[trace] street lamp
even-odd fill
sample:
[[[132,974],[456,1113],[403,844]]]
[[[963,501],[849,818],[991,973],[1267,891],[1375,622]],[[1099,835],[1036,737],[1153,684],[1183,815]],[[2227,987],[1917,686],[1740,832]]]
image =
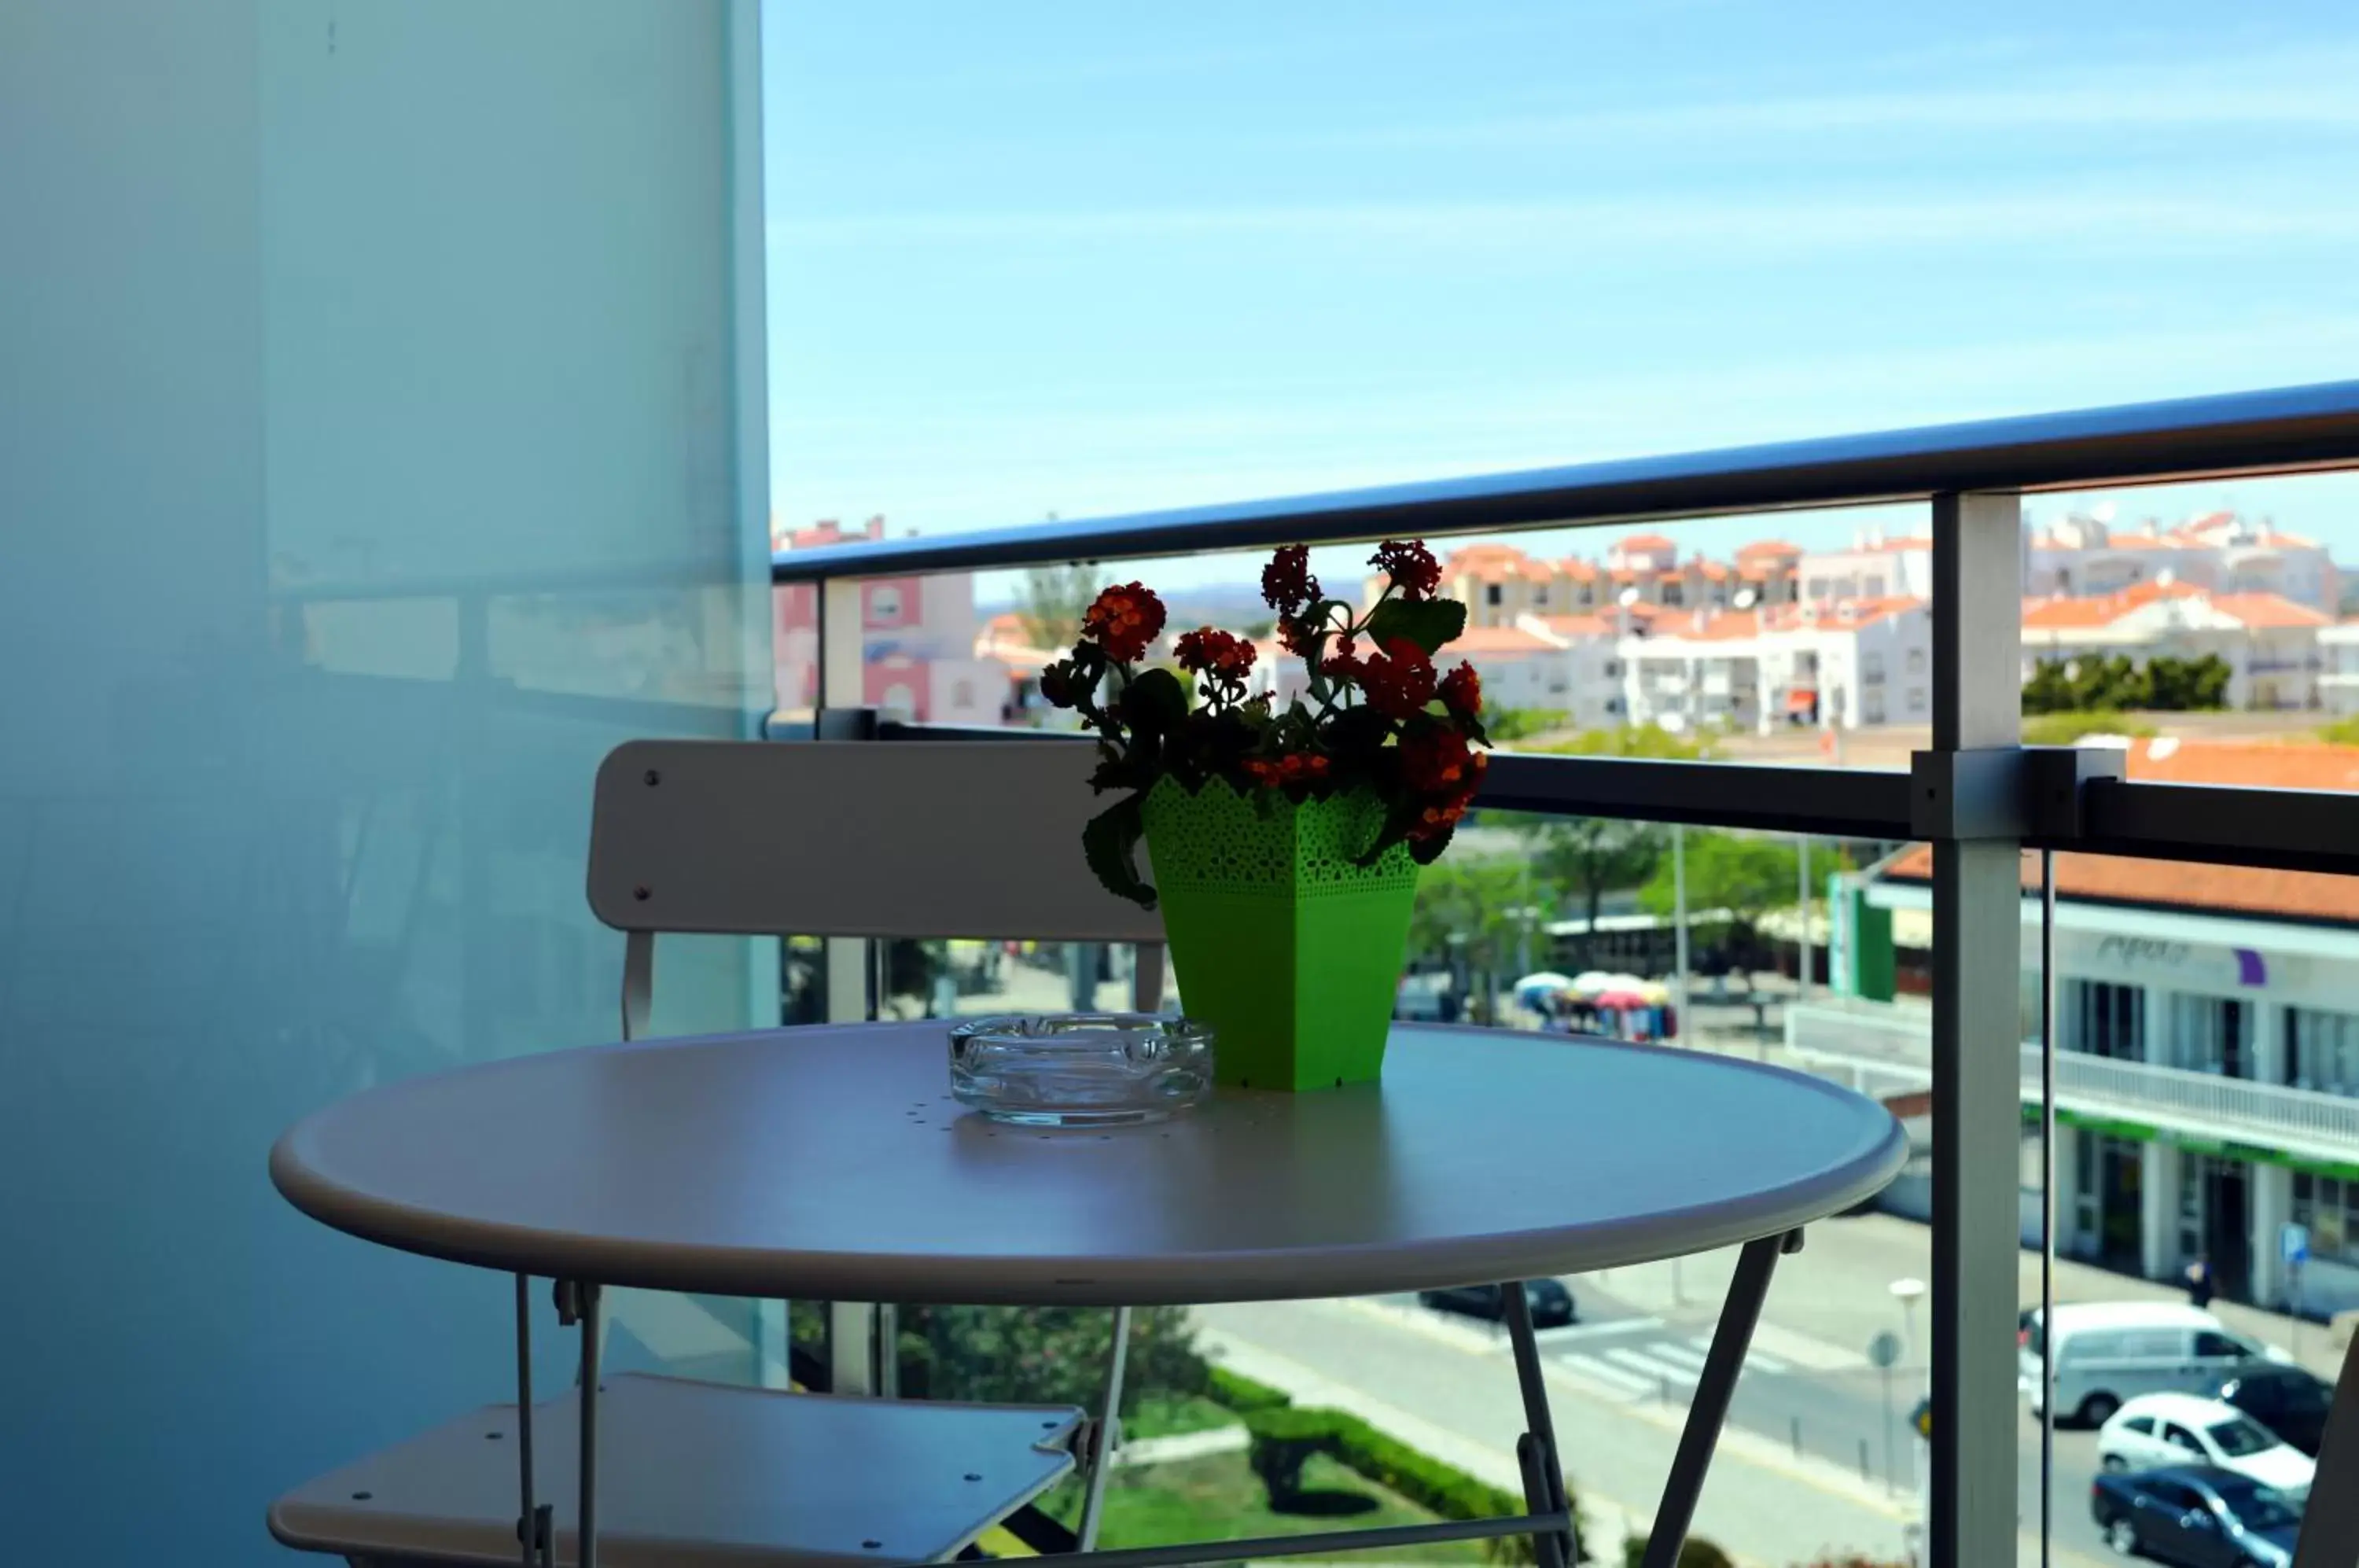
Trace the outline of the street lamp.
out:
[[[1890,1281],[1888,1291],[1899,1304],[1903,1317],[1903,1339],[1904,1352],[1908,1364],[1912,1367],[1918,1365],[1913,1323],[1914,1310],[1919,1301],[1926,1294],[1928,1288],[1924,1280],[1912,1277],[1906,1277]]]

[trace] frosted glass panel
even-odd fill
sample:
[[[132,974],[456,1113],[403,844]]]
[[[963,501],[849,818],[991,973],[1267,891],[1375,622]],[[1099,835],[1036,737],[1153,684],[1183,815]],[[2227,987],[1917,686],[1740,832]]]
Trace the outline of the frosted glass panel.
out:
[[[512,1388],[507,1280],[342,1239],[293,1213],[266,1182],[268,1145],[296,1117],[355,1089],[429,1070],[614,1037],[622,940],[590,919],[582,892],[592,768],[610,746],[643,734],[745,736],[768,701],[767,596],[758,392],[759,305],[735,259],[754,101],[731,84],[751,39],[750,10],[714,0],[257,0],[224,5],[19,0],[0,19],[0,1255],[8,1260],[0,1488],[12,1562],[246,1563],[273,1557],[263,1512],[277,1489]],[[614,1360],[733,1378],[760,1376],[749,1306],[617,1293]],[[678,1031],[776,1017],[777,964],[751,944],[711,939],[666,945],[658,1021]],[[552,1392],[570,1373],[542,1288],[540,1378]]]

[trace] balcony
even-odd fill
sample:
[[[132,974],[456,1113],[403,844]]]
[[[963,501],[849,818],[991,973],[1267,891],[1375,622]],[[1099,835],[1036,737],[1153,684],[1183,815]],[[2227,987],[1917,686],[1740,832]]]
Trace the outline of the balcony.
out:
[[[2269,1150],[2332,1166],[2359,1162],[2359,1098],[2065,1050],[2056,1057],[2056,1101],[2064,1117],[2156,1132],[2208,1148],[2226,1144]],[[1924,1009],[1864,1004],[1850,1007],[1793,1007],[1786,1012],[1785,1044],[1794,1060],[1841,1078],[1865,1092],[1886,1094],[1926,1087],[1932,1080],[1930,1016]],[[2021,1097],[2027,1106],[2040,1104],[2042,1050],[2033,1040],[2021,1047]]]
[[[1658,1563],[1690,1521],[1656,1515],[1715,1363],[1734,1388],[1709,1486],[1691,1522],[1758,1568],[1791,1568],[1834,1546],[1937,1568],[2089,1560],[2092,1434],[2057,1433],[2051,1455],[2015,1399],[2024,1107],[2017,849],[2320,877],[2359,874],[2359,811],[2349,797],[2059,778],[2012,714],[2021,539],[2093,493],[2359,466],[2359,385],[2300,386],[2332,353],[2303,278],[2335,272],[2332,181],[2249,179],[2207,139],[2205,169],[2129,191],[2059,145],[2115,117],[2066,113],[2038,128],[2030,185],[1924,175],[1960,167],[1932,140],[2021,103],[2090,101],[2020,74],[2120,60],[2080,39],[1974,55],[1957,91],[1924,95],[1899,64],[1918,56],[1906,7],[1869,30],[1876,60],[1765,103],[1743,70],[1686,69],[1701,42],[1540,7],[1448,58],[1440,12],[1352,29],[1204,9],[1158,34],[1116,9],[881,29],[864,46],[854,8],[614,0],[296,5],[21,0],[3,21],[0,298],[13,387],[0,466],[0,1166],[16,1343],[1,1441],[12,1562],[129,1568],[274,1562],[264,1511],[275,1495],[347,1459],[514,1398],[513,1279],[335,1236],[278,1203],[263,1179],[272,1140],[329,1105],[455,1071],[486,1078],[617,1035],[628,949],[584,907],[589,795],[600,758],[647,736],[753,745],[774,714],[774,637],[811,643],[813,713],[777,715],[781,747],[823,737],[898,769],[893,799],[929,825],[971,804],[938,745],[1003,713],[866,660],[863,602],[904,618],[939,582],[1020,595],[1031,570],[1217,576],[1238,552],[1310,543],[1357,592],[1368,539],[1419,535],[1451,547],[1521,537],[1549,561],[1691,528],[1697,550],[1914,515],[1943,602],[1922,756],[1823,768],[1842,746],[1663,757],[1501,749],[1469,832],[1530,860],[1547,836],[1629,832],[1694,878],[1690,916],[1822,885],[1839,846],[1863,865],[1874,845],[1932,844],[1941,918],[1929,981],[1938,1029],[1896,1080],[1930,1087],[1930,1225],[1859,1214],[1813,1225],[1753,1329],[1715,1356],[1712,1314],[1732,1252],[1648,1258],[1566,1286],[1582,1320],[1522,1368],[1490,1324],[1409,1300],[1178,1303],[1140,1334],[1163,1464],[1206,1467],[1160,1487],[1125,1465],[1138,1514],[1224,1465],[1214,1497],[1274,1530],[1324,1508],[1416,1521],[1498,1493],[1528,1502],[1520,1380],[1564,1401],[1559,1441],[1593,1561],[1654,1530]],[[970,1392],[1003,1372],[1090,1382],[1114,1328],[618,1286],[562,1328],[544,1276],[529,1281],[524,1361],[546,1391],[605,1371],[766,1387]],[[921,940],[699,933],[666,946],[659,1035],[1114,1000],[1129,955]],[[2348,1137],[2244,1085],[2098,1081],[2063,1066],[2074,1114],[2146,1125],[2280,1127],[2216,1142],[2324,1149]],[[1274,1525],[1235,1408],[1203,1394],[1348,1414],[1391,1485],[1321,1451],[1304,1510]],[[1513,976],[1549,936],[1518,876],[1469,859],[1430,871],[1429,917],[1469,887],[1457,961]],[[2064,353],[2088,341],[2104,243],[2160,201],[2231,265],[2146,269],[2138,308],[2096,321],[2125,352]],[[1550,1095],[1517,1183],[1579,1203],[1618,1173],[1577,1162],[1600,1146],[1577,1090]],[[861,543],[770,555],[772,495],[895,512]],[[535,1105],[394,1150],[430,1175],[512,1150]],[[747,813],[746,842],[818,840],[855,857],[892,834],[847,839],[828,804]],[[876,1173],[853,1148],[826,1181],[756,1195],[840,1219]],[[2249,319],[2185,309],[2222,277],[2267,277]],[[2293,103],[2286,132],[2321,169],[2339,121]],[[1673,913],[1644,915],[1674,991],[1693,985]],[[1691,106],[1620,64],[1636,46],[1709,96]],[[1278,113],[1260,124],[1216,78],[1248,60]],[[1337,1214],[1415,1216],[1399,1192],[1333,1188]],[[838,95],[785,93],[763,126],[763,71],[786,64]],[[531,1173],[558,1197],[598,1185],[596,1159]],[[954,853],[905,882],[912,906],[971,868]],[[1904,1419],[1920,1388],[1942,1390],[1921,1455]],[[1838,185],[1788,201],[1778,171],[1832,168]],[[1843,260],[1892,236],[1901,265],[1861,278]],[[515,1560],[513,1491],[490,1496],[496,1552]],[[1533,170],[1603,170],[1602,186],[1520,186]],[[505,1426],[459,1433],[470,1452],[523,1446]],[[1861,133],[1896,112],[1900,166],[1876,169],[1886,137]],[[2152,1294],[2149,1279],[2086,1275],[2083,1289]],[[2184,103],[2183,81],[2106,92]]]

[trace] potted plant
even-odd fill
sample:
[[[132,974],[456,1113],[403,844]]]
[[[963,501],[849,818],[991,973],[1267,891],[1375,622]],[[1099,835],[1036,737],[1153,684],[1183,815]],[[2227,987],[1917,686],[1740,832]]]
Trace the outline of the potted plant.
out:
[[[1250,640],[1208,626],[1176,637],[1169,666],[1147,662],[1167,619],[1160,599],[1137,582],[1105,589],[1089,608],[1075,648],[1042,672],[1041,691],[1096,734],[1100,755],[1093,787],[1122,795],[1086,826],[1082,843],[1089,863],[1110,891],[1163,911],[1170,956],[1189,1012],[1214,1027],[1219,1080],[1250,1088],[1304,1089],[1374,1080],[1379,1073],[1420,867],[1443,852],[1485,768],[1479,677],[1467,664],[1440,673],[1434,657],[1464,628],[1465,606],[1436,594],[1441,571],[1422,543],[1386,541],[1370,560],[1386,583],[1364,613],[1322,592],[1303,545],[1281,548],[1261,575],[1279,648],[1301,659],[1304,688],[1283,703],[1255,673],[1258,652]],[[1135,852],[1145,842],[1156,883],[1142,878]]]

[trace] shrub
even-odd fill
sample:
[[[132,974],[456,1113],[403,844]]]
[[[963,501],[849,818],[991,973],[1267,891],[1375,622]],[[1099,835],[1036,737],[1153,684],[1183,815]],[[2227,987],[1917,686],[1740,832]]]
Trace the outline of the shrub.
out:
[[[2021,726],[2025,744],[2052,746],[2072,745],[2090,735],[2111,735],[2149,737],[2158,732],[2152,722],[2114,709],[2080,712],[2060,712],[2027,716]]]
[[[1732,1560],[1724,1551],[1710,1541],[1691,1534],[1683,1542],[1676,1562],[1678,1568],[1734,1568]],[[1624,1547],[1625,1568],[1641,1568],[1647,1541],[1646,1537],[1632,1535],[1625,1537]]]
[[[1207,1397],[1242,1415],[1291,1406],[1291,1398],[1283,1391],[1219,1366],[1211,1366],[1207,1370],[1204,1390]]]
[[[1522,1513],[1526,1506],[1522,1497],[1484,1482],[1389,1436],[1356,1415],[1341,1410],[1286,1407],[1248,1412],[1249,1462],[1277,1504],[1299,1493],[1301,1469],[1312,1454],[1325,1454],[1366,1478],[1444,1519],[1466,1520]],[[1523,1538],[1505,1538],[1485,1543],[1492,1560],[1520,1564],[1532,1561],[1528,1541]],[[1711,1563],[1690,1564],[1683,1559],[1683,1568],[1723,1568]]]

